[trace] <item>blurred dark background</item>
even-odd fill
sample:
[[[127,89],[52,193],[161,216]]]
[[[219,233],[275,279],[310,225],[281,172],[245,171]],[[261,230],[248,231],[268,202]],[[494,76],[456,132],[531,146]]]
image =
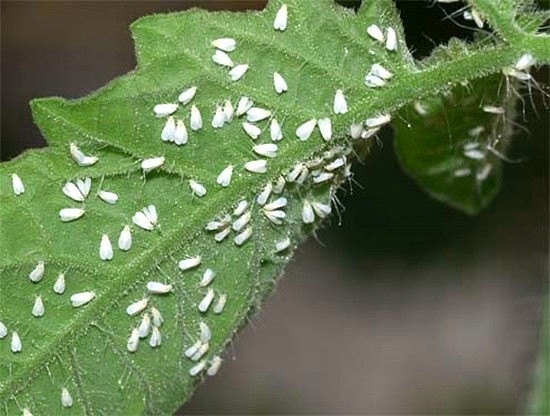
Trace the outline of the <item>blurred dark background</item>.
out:
[[[505,166],[503,191],[486,211],[476,218],[467,217],[430,199],[399,170],[392,152],[392,133],[389,128],[382,137],[383,144],[365,163],[355,166],[357,184],[339,195],[346,208],[340,225],[338,219],[299,249],[275,293],[265,304],[261,314],[245,329],[225,356],[226,360],[218,376],[207,381],[180,411],[186,414],[238,413],[243,414],[289,413],[422,414],[496,414],[521,412],[525,404],[536,352],[548,272],[548,111],[539,95],[534,96],[538,117],[527,104],[528,113],[522,123],[531,134],[517,133],[513,150],[528,161]],[[262,8],[264,1],[1,1],[1,158],[8,161],[25,149],[46,145],[31,118],[28,102],[31,98],[54,95],[75,98],[86,94],[135,67],[135,60],[128,25],[142,15],[201,6],[212,10]],[[399,1],[398,5],[406,25],[407,39],[418,58],[427,55],[434,44],[446,41],[450,36],[471,37],[471,30],[458,28],[445,18],[444,8],[424,1]],[[547,67],[536,74],[541,81],[548,82]],[[458,5],[447,5],[445,11],[457,10]]]

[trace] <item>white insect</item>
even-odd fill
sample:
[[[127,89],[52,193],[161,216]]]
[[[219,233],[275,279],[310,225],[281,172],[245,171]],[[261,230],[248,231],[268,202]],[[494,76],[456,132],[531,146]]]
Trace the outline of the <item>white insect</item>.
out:
[[[223,127],[225,120],[224,116],[223,107],[221,106],[217,106],[216,109],[214,116],[213,116],[211,124],[213,128],[219,128]]]
[[[365,125],[370,128],[379,127],[384,125],[390,122],[391,118],[390,114],[385,113],[387,114],[382,114],[369,118],[368,117],[365,121]]]
[[[216,180],[217,183],[222,187],[226,187],[230,185],[233,173],[234,167],[233,165],[229,165],[223,169],[218,176]]]
[[[197,105],[192,105],[191,109],[190,120],[190,127],[193,131],[197,131],[202,128],[203,123],[202,121],[202,117],[200,111],[196,106]]]
[[[279,253],[285,250],[290,247],[291,242],[289,238],[284,238],[286,239],[276,242],[275,247],[275,252],[278,253]]]
[[[188,133],[185,125],[183,120],[178,120],[177,122],[175,131],[173,136],[174,140],[175,145],[183,145],[187,143],[188,139]]]
[[[514,68],[509,67],[511,68],[503,68],[503,70],[502,71],[504,75],[513,77],[520,81],[530,81],[533,77],[528,73],[520,71],[518,71]]]
[[[176,128],[176,123],[174,117],[170,116],[167,120],[165,124],[161,133],[161,140],[167,142],[173,142],[174,140],[174,136]]]
[[[212,308],[213,312],[216,314],[221,314],[223,311],[224,310],[227,299],[227,298],[226,294],[222,294],[218,299]]]
[[[297,163],[290,172],[286,175],[286,180],[291,183],[296,181],[297,179],[306,168],[306,166],[302,163]]]
[[[231,52],[235,50],[236,48],[236,40],[232,38],[220,38],[212,41],[211,44],[212,47],[219,49],[226,52]]]
[[[17,332],[13,330],[12,335],[10,347],[13,353],[17,353],[22,351],[22,343],[20,338]]]
[[[472,142],[468,142],[463,145],[463,149],[465,150],[469,150],[478,148],[480,145],[480,143],[473,141]]]
[[[348,108],[346,99],[341,89],[337,89],[334,97],[333,106],[333,112],[336,114],[344,114],[348,112]]]
[[[155,325],[152,329],[152,331],[151,336],[149,340],[149,345],[153,348],[160,346],[162,341],[162,337],[160,331]]]
[[[34,282],[38,282],[43,279],[44,274],[45,266],[43,261],[39,261],[35,267],[29,274],[28,276],[30,281]]]
[[[232,223],[232,229],[238,232],[242,230],[250,221],[251,217],[251,211],[247,211]]]
[[[189,103],[195,96],[197,91],[197,86],[193,86],[185,90],[179,95],[178,100],[180,103],[184,105]]]
[[[210,376],[215,376],[218,372],[220,368],[222,363],[222,359],[218,356],[216,355],[211,359],[209,368],[207,370],[207,375]]]
[[[471,174],[471,170],[468,168],[464,168],[462,169],[458,169],[453,172],[453,176],[458,178],[463,177],[469,176]]]
[[[88,156],[83,153],[78,147],[76,144],[72,143],[70,145],[70,152],[73,159],[79,166],[91,166],[98,162],[98,158],[94,156]]]
[[[132,238],[130,226],[126,225],[125,225],[120,234],[118,240],[118,248],[123,251],[127,251],[131,248],[132,244]]]
[[[244,165],[245,170],[246,170],[252,173],[263,173],[267,172],[267,161],[262,159],[258,160],[254,160],[246,162]]]
[[[308,200],[304,200],[303,202],[302,215],[302,220],[304,224],[311,224],[313,223],[315,219],[315,215],[311,204]]]
[[[157,224],[158,218],[156,207],[154,205],[150,205],[137,212],[136,212],[132,218],[133,223],[141,228],[149,231],[154,229]]]
[[[387,83],[386,82],[385,80],[371,73],[368,73],[365,77],[365,78],[364,82],[367,87],[372,88],[378,88],[383,86]]]
[[[202,261],[202,260],[201,256],[196,256],[194,257],[187,258],[179,261],[178,266],[180,270],[185,271],[196,267],[200,265]]]
[[[111,242],[108,235],[107,234],[103,234],[101,238],[99,253],[100,259],[106,261],[111,260],[113,257],[113,250]]]
[[[92,179],[88,178],[83,179],[85,180],[77,179],[76,184],[77,187],[84,199],[87,198],[91,189],[91,180]]]
[[[331,213],[331,206],[327,204],[325,204],[318,202],[312,202],[312,207],[315,213],[319,218],[323,219],[330,215]]]
[[[318,125],[322,138],[326,141],[330,141],[332,138],[332,127],[330,118],[322,118],[318,120]]]
[[[209,344],[207,343],[202,343],[197,351],[191,358],[191,360],[196,361],[200,360],[208,351],[209,347]]]
[[[6,337],[8,332],[8,330],[5,324],[1,321],[0,322],[0,339],[2,339]]]
[[[534,57],[529,53],[524,53],[518,60],[514,65],[514,69],[518,71],[523,71],[527,70],[536,63],[536,61]]]
[[[160,157],[156,157],[144,159],[141,163],[141,167],[144,173],[146,173],[151,171],[160,167],[164,164],[165,160],[165,158],[161,156]]]
[[[393,74],[380,64],[376,63],[371,66],[370,73],[382,79],[387,80],[393,77]]]
[[[213,300],[214,296],[214,290],[210,288],[211,289],[208,289],[206,294],[203,298],[198,305],[198,311],[202,313],[206,313],[210,306]]]
[[[38,317],[42,317],[44,314],[45,310],[43,302],[41,297],[36,295],[34,304],[31,312],[33,316]]]
[[[263,206],[263,209],[269,211],[277,210],[285,207],[288,203],[287,198],[283,197],[279,197],[279,198]]]
[[[255,140],[259,137],[261,133],[261,129],[257,126],[248,122],[244,122],[243,121],[242,126],[247,135],[254,140]]]
[[[304,184],[305,180],[309,177],[309,169],[306,167],[304,167],[304,168],[300,174],[300,176],[296,179],[296,183],[300,184],[300,185]]]
[[[234,114],[234,108],[232,103],[230,99],[226,99],[224,103],[223,109],[224,119],[225,122],[228,123],[232,121]]]
[[[350,127],[350,133],[349,133],[352,139],[356,140],[360,138],[363,131],[363,127],[361,124],[357,123],[358,124],[352,124]]]
[[[386,42],[385,46],[387,50],[392,51],[398,50],[397,49],[397,44],[398,46],[397,39],[397,35],[395,29],[391,27],[388,27],[387,30]]]
[[[320,157],[315,157],[315,158],[307,160],[305,164],[308,169],[314,169],[320,167],[324,162],[324,158]],[[329,158],[332,156],[328,156]]]
[[[288,17],[288,12],[287,5],[283,4],[279,9],[276,14],[273,24],[273,29],[281,31],[285,31],[287,27]]]
[[[142,211],[153,225],[156,225],[158,220],[158,214],[155,205],[150,205],[142,209]]]
[[[273,158],[277,156],[278,148],[277,144],[272,143],[269,143],[265,144],[260,144],[253,147],[253,150],[257,155]]]
[[[382,31],[378,25],[374,24],[371,25],[367,27],[367,31],[368,35],[372,37],[375,40],[382,43],[385,40],[384,35]]]
[[[232,81],[237,81],[241,79],[248,70],[250,65],[246,64],[239,64],[234,67],[229,71],[229,75]]]
[[[270,117],[272,113],[268,110],[263,108],[257,107],[252,107],[250,108],[249,108],[246,114],[247,114],[247,121],[250,122],[256,122],[264,120]]]
[[[425,116],[429,114],[429,111],[427,107],[420,101],[415,101],[413,105],[414,108],[417,113],[422,116]]]
[[[365,130],[361,133],[361,138],[363,139],[367,139],[375,135],[379,132],[380,128],[381,127],[375,127],[377,128],[373,128]]]
[[[478,182],[482,182],[485,181],[491,172],[492,170],[492,165],[490,164],[485,164],[482,169],[477,172],[476,175],[476,179]]]
[[[201,184],[198,182],[194,180],[189,180],[189,182],[188,182],[193,194],[199,197],[202,197],[206,195],[207,191],[205,187]]]
[[[85,305],[95,298],[95,293],[90,291],[85,291],[87,292],[81,292],[73,294],[70,298],[70,301],[73,307],[80,307]]]
[[[12,187],[13,191],[16,196],[23,194],[25,191],[24,185],[21,179],[17,174],[13,173],[11,176],[12,182]]]
[[[231,230],[231,228],[227,228],[215,234],[214,238],[217,243],[218,241],[218,243],[222,241],[230,234]]]
[[[287,91],[288,90],[288,86],[286,81],[282,76],[282,75],[277,72],[274,72],[273,77],[274,86],[275,90],[278,94],[282,94],[282,93]]]
[[[149,299],[148,298],[144,298],[142,299],[132,303],[126,308],[126,312],[129,316],[133,316],[137,315],[143,311],[147,307]]]
[[[203,343],[199,340],[189,347],[184,351],[184,355],[188,358],[190,358],[194,356],[197,352],[202,344]]]
[[[277,120],[274,118],[271,119],[270,128],[270,132],[271,140],[274,141],[278,141],[282,140],[283,136],[281,127]]]
[[[204,344],[204,343],[208,343],[211,339],[212,335],[211,329],[209,327],[205,322],[201,321],[200,323],[199,321],[200,337],[200,342]]]
[[[252,228],[248,227],[234,238],[234,242],[237,246],[241,246],[242,245],[251,237],[252,233]]]
[[[484,23],[483,19],[480,14],[476,9],[472,9],[471,12],[471,17],[474,21],[477,27],[481,29],[484,25]]]
[[[263,212],[267,219],[271,222],[276,225],[281,225],[286,217],[286,213],[284,211],[280,210],[263,210]]]
[[[273,187],[273,193],[278,194],[282,193],[286,184],[286,181],[284,177],[283,176],[279,176],[276,181]]]
[[[485,153],[477,149],[468,149],[463,152],[464,156],[470,159],[475,160],[482,160],[486,157]]]
[[[207,364],[205,360],[202,361],[190,368],[189,373],[189,375],[193,377],[196,376],[204,370]]]
[[[317,119],[310,119],[302,124],[297,128],[295,133],[298,138],[302,141],[308,140],[312,133],[317,123]]]
[[[231,217],[227,214],[222,217],[222,218],[208,222],[205,228],[208,231],[217,231],[228,226],[231,221]]]
[[[239,201],[239,202],[234,210],[233,214],[236,216],[240,216],[245,212],[249,205],[247,201],[245,200],[244,200]]]
[[[22,412],[22,416],[33,416],[33,414],[26,408],[24,408]]]
[[[247,113],[250,108],[252,108],[253,104],[254,104],[252,100],[245,96],[243,96],[239,99],[235,113],[236,116],[239,117],[244,114]]]
[[[209,285],[213,280],[215,276],[215,272],[211,269],[209,268],[204,271],[201,281],[199,282],[199,286],[201,287],[205,287]]]
[[[98,192],[98,197],[105,202],[109,204],[115,204],[118,200],[118,196],[116,193],[102,190]]]
[[[170,284],[166,284],[161,282],[153,281],[149,281],[146,285],[146,287],[149,292],[149,293],[156,294],[165,294],[170,292],[173,290],[173,286]]]
[[[148,313],[144,313],[137,329],[138,331],[139,338],[144,338],[148,336],[150,331],[151,325],[151,319]]]
[[[273,185],[269,182],[262,190],[259,195],[258,195],[256,200],[257,204],[261,206],[265,205],[271,194],[273,189]]]
[[[75,201],[80,202],[84,201],[86,197],[81,193],[78,187],[75,183],[71,182],[68,182],[63,186],[62,191],[66,196],[74,200]]]
[[[233,62],[229,56],[228,54],[223,51],[217,49],[212,57],[212,60],[217,64],[221,66],[232,67],[234,66]]]
[[[136,352],[138,348],[140,336],[139,335],[139,331],[137,328],[133,328],[135,329],[132,329],[131,333],[127,341],[127,350],[130,352]]]
[[[335,159],[330,163],[324,166],[324,169],[328,171],[333,171],[344,166],[346,163],[346,159],[345,155]]]
[[[73,400],[67,388],[62,388],[61,393],[61,403],[62,407],[67,408],[72,406],[73,404]]]
[[[162,103],[154,106],[153,110],[157,118],[158,117],[163,117],[168,116],[174,113],[178,108],[178,104],[174,103]]]
[[[157,308],[153,307],[152,306],[150,310],[152,317],[152,322],[153,326],[158,327],[160,327],[164,321],[160,312]]]
[[[503,107],[499,106],[496,106],[486,105],[482,107],[482,110],[487,113],[499,115],[505,114],[505,110]]]

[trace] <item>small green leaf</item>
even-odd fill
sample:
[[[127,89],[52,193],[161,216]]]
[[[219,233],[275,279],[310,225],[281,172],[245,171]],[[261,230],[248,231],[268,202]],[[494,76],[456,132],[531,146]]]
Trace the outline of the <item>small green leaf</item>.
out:
[[[394,145],[397,156],[402,167],[423,189],[435,198],[470,214],[475,214],[488,205],[497,193],[501,182],[501,166],[513,129],[511,123],[515,114],[514,105],[516,101],[511,94],[511,89],[499,96],[499,87],[506,85],[506,79],[500,75],[493,75],[472,82],[466,87],[458,86],[448,93],[440,96],[421,99],[400,111],[400,119],[394,123],[396,134]]]

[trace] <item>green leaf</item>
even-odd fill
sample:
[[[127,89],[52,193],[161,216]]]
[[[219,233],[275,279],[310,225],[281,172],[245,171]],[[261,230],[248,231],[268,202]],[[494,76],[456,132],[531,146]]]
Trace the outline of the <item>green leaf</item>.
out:
[[[399,119],[394,125],[396,132],[394,147],[401,166],[423,189],[435,198],[470,214],[475,214],[488,205],[497,193],[500,186],[502,161],[513,129],[511,123],[515,114],[514,107],[516,100],[507,96],[510,91],[498,95],[499,87],[507,82],[502,75],[494,75],[471,82],[467,87],[458,86],[447,94],[422,99],[401,111]],[[486,111],[504,111],[501,115]]]
[[[272,288],[296,245],[318,225],[302,223],[303,200],[329,205],[334,188],[349,174],[347,164],[334,170],[331,180],[314,185],[311,174],[303,178],[303,183],[288,183],[280,196],[288,199],[283,225],[273,225],[254,201],[266,185],[289,173],[298,162],[308,161],[311,172],[351,151],[343,133],[349,124],[349,116],[333,116],[332,105],[335,90],[343,87],[355,108],[364,89],[361,78],[342,70],[348,66],[364,66],[363,49],[374,46],[377,55],[401,68],[402,53],[389,54],[362,33],[366,22],[328,1],[289,1],[290,24],[285,32],[274,31],[271,24],[281,2],[273,2],[261,13],[210,13],[200,10],[143,18],[131,26],[137,47],[138,69],[84,99],[69,101],[58,98],[33,100],[33,116],[50,144],[48,150],[29,152],[0,167],[1,216],[11,220],[3,222],[1,249],[2,288],[0,318],[10,330],[0,348],[0,399],[8,415],[26,408],[36,414],[54,414],[61,411],[60,393],[64,387],[72,395],[74,412],[111,414],[170,413],[188,398],[206,371],[191,377],[190,370],[203,360],[207,369],[215,355],[220,355],[229,341]],[[243,94],[253,99],[257,106],[270,109],[283,127],[284,137],[278,143],[278,157],[268,160],[266,174],[246,172],[245,162],[262,158],[251,151],[255,144],[270,142],[268,120],[258,123],[264,133],[253,142],[243,131],[241,117],[216,130],[209,125],[216,108],[228,99],[235,105]],[[190,140],[183,146],[162,142],[160,137],[167,118],[155,118],[152,109],[158,103],[175,102],[180,92],[193,85],[198,89],[193,102],[202,112],[204,127],[195,133],[189,126],[190,104],[180,107],[174,116],[186,122]],[[204,225],[231,214],[231,221],[238,219],[232,212],[243,199],[250,204],[252,236],[242,246],[233,241],[238,233],[233,231],[219,244]],[[239,82],[232,82],[226,69],[213,63],[211,40],[230,36],[239,44],[230,57],[237,63],[250,63],[250,69]],[[161,346],[150,348],[151,335],[141,340],[135,353],[126,348],[131,333],[154,306],[164,317]],[[299,141],[294,133],[298,125],[313,117],[332,117],[336,140],[324,141],[316,128],[309,140]],[[91,193],[83,203],[70,200],[60,191],[66,182],[91,177]],[[132,224],[132,215],[153,203],[159,214],[158,228],[148,232]],[[206,354],[196,361],[186,358],[185,351],[200,339],[200,323],[206,323],[213,333]],[[197,309],[211,288],[215,293],[214,305],[223,294],[228,301],[222,314]],[[79,167],[69,156],[70,143],[100,160],[91,167]],[[126,224],[132,226],[133,248],[126,252],[116,249],[119,234]],[[57,213],[65,207],[83,207],[84,217],[63,224]],[[107,234],[115,247],[112,261],[101,261],[99,252],[102,236]],[[147,294],[146,285],[150,280],[171,284],[174,290],[164,295]],[[215,182],[218,175],[228,164],[235,165],[231,185],[224,189]],[[166,160],[160,168],[144,174],[139,166],[143,159],[161,156]],[[71,294],[93,291],[95,298],[80,308],[71,307]],[[276,70],[285,77],[290,90],[280,96],[274,91],[272,75]],[[146,310],[134,317],[127,316],[127,306],[148,297]],[[25,194],[13,196],[10,174],[17,173],[25,185]],[[201,256],[200,267],[184,271],[178,269],[179,260]],[[46,264],[43,280],[33,284],[28,276],[40,261]],[[120,200],[113,206],[96,197],[99,190],[116,192]],[[208,189],[205,197],[192,196],[188,180],[198,181]],[[36,296],[40,296],[45,306],[45,315],[37,318],[30,313]],[[24,348],[16,354],[9,349],[13,330],[18,332]],[[59,274],[65,274],[66,290],[62,295],[52,292]],[[217,273],[208,287],[200,287],[201,278],[208,267]],[[389,10],[386,23],[399,26],[389,2],[376,10]],[[278,252],[275,244],[289,238],[291,246]]]
[[[502,41],[465,47],[464,52],[417,65],[408,52],[396,10],[391,1],[365,2],[356,15],[328,0],[288,0],[289,25],[285,32],[273,31],[273,19],[283,1],[272,0],[263,12],[211,13],[200,10],[145,17],[132,25],[138,60],[138,68],[82,100],[69,101],[54,97],[32,101],[34,119],[48,140],[49,149],[26,152],[17,159],[0,165],[0,213],[2,220],[0,275],[0,318],[9,332],[0,342],[0,401],[4,414],[17,414],[25,408],[36,414],[111,414],[170,413],[189,397],[206,374],[190,375],[190,369],[203,360],[207,369],[215,355],[219,355],[273,287],[297,244],[317,227],[324,213],[317,213],[314,224],[303,224],[304,200],[329,205],[336,188],[350,176],[349,163],[352,145],[348,135],[351,123],[393,112],[417,99],[500,70],[523,54],[526,43],[508,44]],[[218,130],[209,125],[217,107],[229,99],[234,105],[242,95],[251,97],[258,106],[269,109],[283,126],[284,138],[278,143],[278,157],[268,160],[266,174],[252,173],[244,169],[245,162],[260,158],[251,150],[256,143],[270,143],[268,121],[258,123],[264,132],[255,143],[243,131],[240,120],[235,119]],[[199,88],[193,102],[201,110],[205,127],[193,133],[188,123],[191,104],[179,106],[175,117],[186,121],[190,141],[182,146],[160,141],[166,119],[155,117],[152,110],[157,103],[175,102],[181,91],[191,86]],[[287,198],[286,217],[281,225],[272,224],[255,201],[262,189],[292,171],[298,163],[307,163],[310,171],[298,182],[288,183],[280,195]],[[218,243],[204,225],[231,214],[242,199],[251,203],[251,239],[237,246],[234,232]],[[212,39],[234,37],[238,45],[230,58],[251,67],[241,80],[232,83],[227,70],[212,63]],[[164,317],[161,346],[149,347],[150,337],[141,340],[135,353],[127,349],[129,336],[154,306]],[[134,214],[153,203],[160,214],[157,226],[149,232],[132,224],[133,246],[128,252],[116,248],[120,230],[131,224]],[[331,117],[333,140],[323,140],[317,128],[305,142],[296,139],[295,128],[311,118]],[[367,25],[394,26],[399,40],[397,51],[389,51],[365,34]],[[383,89],[367,89],[363,78],[374,63],[381,63],[395,75]],[[83,203],[70,200],[60,191],[66,182],[91,177],[91,192]],[[207,353],[193,362],[184,352],[199,340],[201,321],[213,331]],[[211,287],[217,300],[225,294],[228,302],[221,314],[197,309]],[[92,166],[78,167],[68,152],[73,142],[86,154],[100,159]],[[337,116],[331,111],[335,90],[343,88],[350,111]],[[147,294],[146,283],[152,280],[171,284],[174,291],[161,295]],[[218,175],[229,163],[236,168],[230,187],[222,188],[215,182]],[[61,223],[58,211],[67,207],[84,208],[83,218]],[[115,246],[113,260],[102,261],[98,252],[105,234]],[[272,76],[276,70],[285,77],[290,89],[280,96],[274,91]],[[166,160],[159,168],[145,174],[139,166],[144,159],[162,157]],[[81,307],[71,307],[71,294],[93,292],[96,297]],[[145,312],[129,317],[126,308],[145,297],[149,299]],[[202,264],[191,270],[179,270],[178,261],[200,255]],[[113,206],[95,196],[101,189],[118,193],[119,199]],[[13,172],[21,177],[26,192],[15,196],[11,184]],[[202,197],[192,195],[188,180],[199,181],[208,192]],[[533,54],[537,60],[546,62],[550,59],[537,38]],[[207,267],[217,272],[208,289],[199,284]],[[46,307],[42,318],[30,314],[37,295]],[[46,269],[41,281],[33,282],[28,276],[43,261]],[[71,409],[62,409],[61,392],[65,387],[74,400]],[[63,295],[52,291],[60,273],[65,275],[66,287]],[[322,171],[335,174],[330,180],[316,185],[312,178]],[[19,333],[23,350],[13,353],[13,331]],[[327,172],[326,165],[347,156],[344,165]],[[276,243],[290,238],[290,248],[277,252]]]

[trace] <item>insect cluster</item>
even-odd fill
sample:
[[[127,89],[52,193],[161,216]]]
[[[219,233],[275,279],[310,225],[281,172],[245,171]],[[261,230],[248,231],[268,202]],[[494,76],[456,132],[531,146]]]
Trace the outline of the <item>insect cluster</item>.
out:
[[[228,209],[206,223],[203,232],[217,244],[233,244],[237,249],[248,243],[263,226],[281,230],[279,238],[270,245],[270,256],[284,255],[294,247],[298,240],[284,228],[286,224],[299,224],[309,231],[331,214],[337,188],[352,177],[350,160],[352,148],[349,142],[335,143],[332,124],[334,118],[348,113],[349,107],[343,88],[337,88],[330,106],[332,113],[302,121],[290,135],[275,111],[261,106],[254,97],[240,96],[235,103],[229,98],[212,108],[209,126],[218,130],[238,119],[244,135],[253,142],[251,150],[255,156],[243,163],[236,161],[227,165],[212,178],[187,177],[186,183],[193,198],[208,199],[210,182],[222,189],[230,187],[236,175],[268,175],[270,162],[282,151],[281,141],[286,138],[306,142],[317,132],[326,145],[326,151],[301,161],[265,182],[255,195],[234,201]],[[213,334],[207,319],[224,313],[229,296],[216,288],[216,278],[218,271],[199,253],[175,261],[174,267],[183,275],[201,271],[196,309],[199,319],[183,355],[192,363],[188,371],[190,376],[216,375],[223,360],[216,353],[209,355]],[[164,145],[186,146],[193,138],[193,134],[209,127],[204,121],[205,107],[199,108],[200,85],[191,85],[180,91],[176,102],[161,102],[152,107],[154,116],[162,121],[157,136]],[[149,346],[157,351],[163,344],[163,317],[155,299],[171,296],[175,289],[172,281],[149,280],[144,287],[145,296],[128,304],[125,309],[126,316],[134,321],[125,340],[125,349],[130,354],[138,354],[140,343],[147,338]],[[117,234],[114,249],[109,233],[101,233],[96,252],[101,264],[108,264],[116,255],[132,250],[135,233],[154,232],[160,228],[159,214],[154,204],[149,204],[133,213],[130,224],[125,224]],[[213,49],[212,62],[226,70],[230,82],[245,82],[247,72],[255,70],[252,63],[234,63],[230,54],[238,48],[238,41],[230,37],[221,37],[210,42]],[[65,183],[60,191],[73,203],[59,210],[59,220],[64,223],[80,220],[87,214],[83,204],[91,196],[92,178],[83,177]],[[350,126],[346,134],[354,140],[371,138],[392,119],[390,113],[379,113]],[[366,27],[366,33],[391,54],[401,46],[396,31],[391,27],[381,29],[376,23]],[[367,88],[382,88],[393,81],[394,74],[380,63],[373,63],[363,78]],[[506,75],[525,81],[531,79],[527,71],[534,61],[527,53],[514,65],[504,70]],[[102,295],[91,289],[70,294],[69,301],[73,308],[83,308]],[[85,154],[76,143],[70,143],[69,152],[77,166],[88,167],[98,163],[99,157]],[[165,156],[150,156],[139,161],[144,176],[163,167],[167,163]],[[484,161],[490,146],[482,150],[476,140],[464,146],[463,155],[471,160]],[[284,33],[289,27],[289,9],[283,4],[274,16],[273,30]],[[293,90],[280,70],[271,74],[273,92],[279,96]],[[30,312],[35,319],[46,319],[48,306],[38,294],[34,299]],[[98,189],[96,196],[108,206],[116,206],[119,202],[119,194],[107,189]],[[45,261],[38,261],[28,275],[28,281],[38,285],[45,275]],[[11,329],[11,351],[16,355],[24,352],[24,342],[16,329]],[[66,273],[59,273],[51,288],[60,297],[66,293]],[[19,197],[26,192],[22,177],[14,172],[11,177],[14,196]],[[62,407],[71,407],[74,402],[68,389],[62,385],[60,398]],[[504,117],[505,109],[491,104],[483,107],[484,112],[500,117]],[[485,165],[476,174],[480,181],[490,174],[490,165]],[[10,332],[8,326],[0,320],[0,339],[6,338]],[[429,114],[420,100],[414,107],[421,116]],[[177,117],[180,108],[189,108],[188,117]],[[456,176],[469,175],[470,171],[455,171]],[[472,137],[477,137],[482,131],[472,130]],[[226,341],[220,334],[218,343]]]
[[[499,149],[506,145],[502,132],[506,130],[508,124],[515,124],[507,119],[508,109],[498,102],[500,98],[488,98],[484,95],[480,104],[479,114],[476,118],[476,124],[467,130],[466,137],[456,138],[453,148],[456,149],[457,157],[448,174],[453,178],[473,178],[478,188],[489,178],[495,166],[494,161],[498,158],[508,162],[512,161]],[[530,83],[534,81],[528,71],[535,61],[531,54],[525,53],[510,67],[503,68],[502,72],[505,78],[508,87],[504,93],[508,94],[512,92],[521,97],[511,84],[525,82],[530,89]],[[431,112],[432,102],[420,100],[414,103],[414,109],[421,118],[429,116]],[[485,125],[477,123],[485,118],[490,122]],[[457,95],[452,98],[455,102],[461,98]],[[505,102],[510,101],[506,96]]]

